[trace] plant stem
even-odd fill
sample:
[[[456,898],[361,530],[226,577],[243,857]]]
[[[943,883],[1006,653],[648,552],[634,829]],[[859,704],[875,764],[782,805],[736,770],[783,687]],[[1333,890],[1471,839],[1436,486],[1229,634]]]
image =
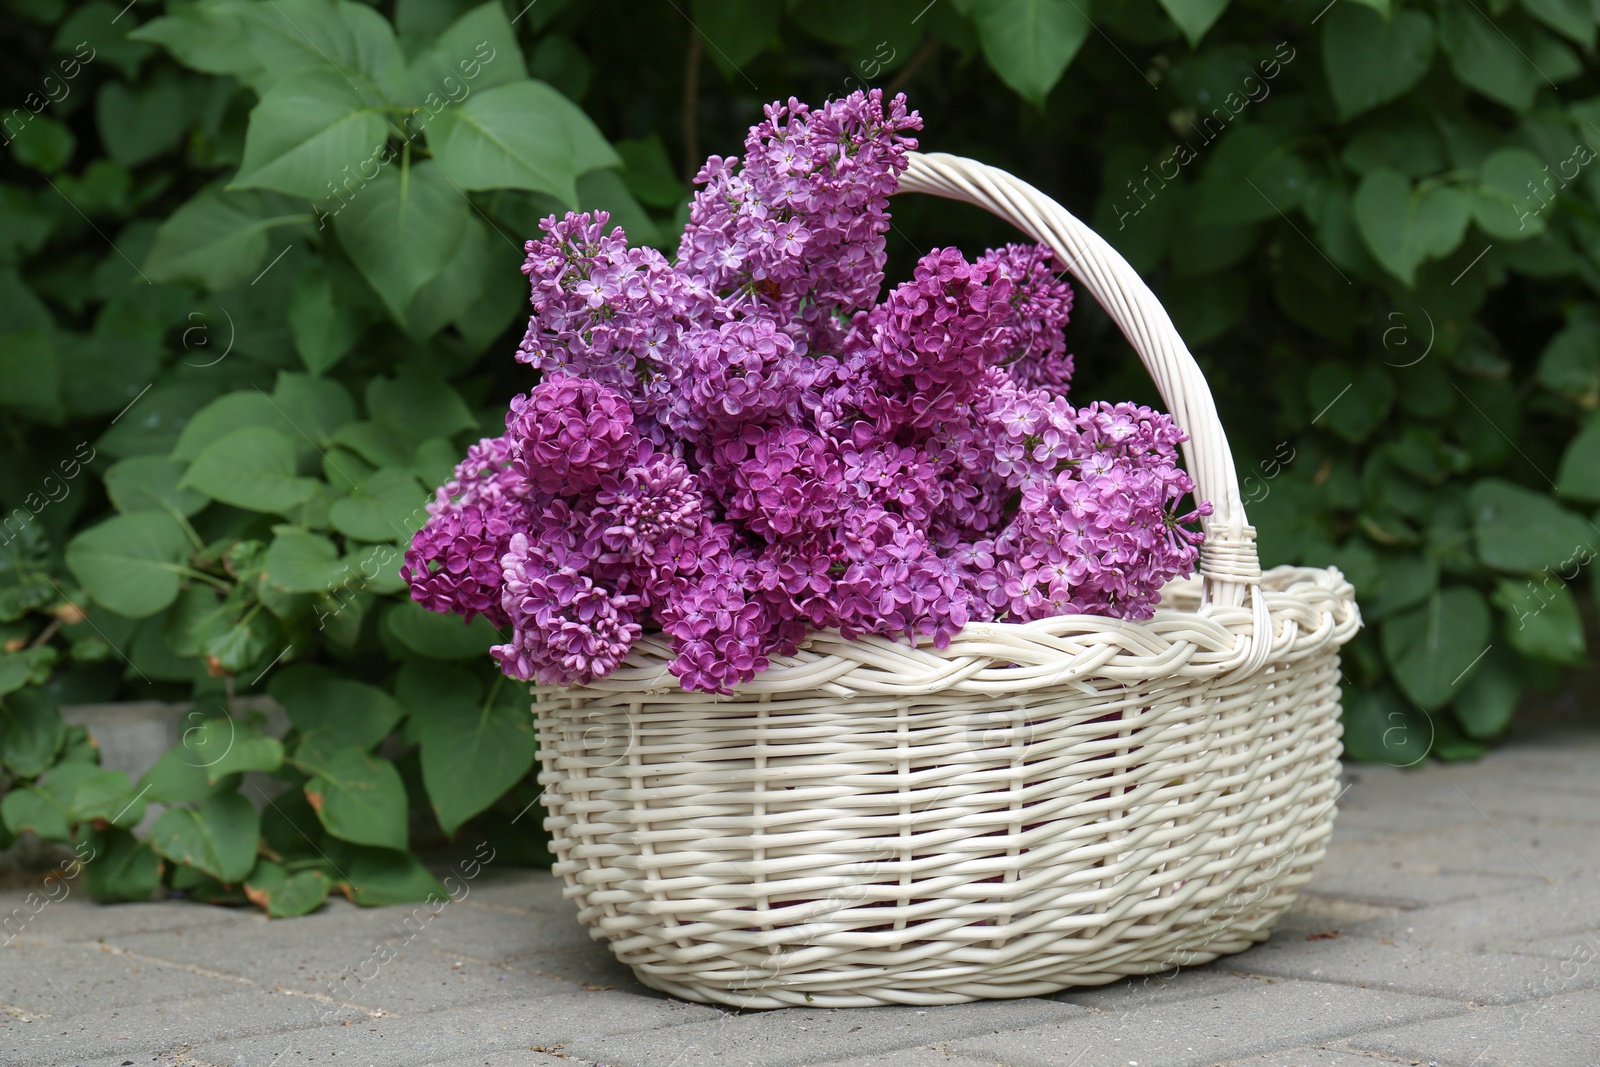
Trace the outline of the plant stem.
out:
[[[28,647],[34,649],[44,646],[56,634],[63,624],[63,620],[55,617],[31,643]]]
[[[702,61],[703,44],[699,33],[691,24],[685,64],[685,74],[683,98],[684,170],[685,185],[691,184],[699,169],[698,126],[697,120],[699,87],[699,73]]]
[[[884,91],[885,96],[891,98],[905,87],[922,67],[938,50],[939,40],[931,35],[889,84]]]

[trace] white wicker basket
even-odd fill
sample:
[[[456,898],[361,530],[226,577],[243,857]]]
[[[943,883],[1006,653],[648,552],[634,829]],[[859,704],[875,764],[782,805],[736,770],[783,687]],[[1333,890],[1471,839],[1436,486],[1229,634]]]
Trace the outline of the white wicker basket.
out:
[[[913,155],[899,186],[983,206],[1051,248],[1116,321],[1148,367],[1171,414],[1192,436],[1184,455],[1201,497],[1214,501],[1198,579],[1173,586],[1149,622],[1069,615],[1023,624],[971,624],[945,649],[820,633],[727,699],[683,692],[666,669],[671,649],[659,636],[642,639],[623,668],[583,689],[534,688],[550,844],[581,921],[648,985],[686,998],[752,1008],[943,1003],[1040,994],[1208,961],[1266,938],[1322,856],[1332,821],[1340,747],[1338,649],[1361,625],[1350,586],[1335,569],[1280,568],[1262,575],[1225,437],[1205,380],[1154,295],[1113,249],[1048,197],[1000,170],[949,155]]]

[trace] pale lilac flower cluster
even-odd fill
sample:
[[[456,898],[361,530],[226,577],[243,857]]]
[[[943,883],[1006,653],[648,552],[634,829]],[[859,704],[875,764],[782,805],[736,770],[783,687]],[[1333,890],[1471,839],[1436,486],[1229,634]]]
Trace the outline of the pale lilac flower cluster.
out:
[[[1201,535],[1190,527],[1210,506],[1178,514],[1193,485],[1176,463],[1182,435],[1167,416],[1131,404],[1071,406],[1065,398],[1073,366],[1063,338],[1073,299],[1048,250],[1012,244],[969,262],[957,249],[935,249],[879,304],[889,197],[921,118],[873,90],[812,110],[795,101],[769,107],[740,159],[709,159],[676,260],[629,246],[602,212],[548,219],[526,262],[535,311],[518,357],[543,371],[542,383],[512,402],[505,436],[480,442],[440,494],[406,561],[414,598],[432,609],[484,615],[512,632],[493,652],[508,675],[558,685],[586,684],[622,666],[640,635],[658,630],[673,641],[672,670],[685,688],[725,693],[796,649],[810,629],[928,639],[941,647],[971,621],[1024,621],[1068,612],[1147,618],[1167,581],[1193,571]]]

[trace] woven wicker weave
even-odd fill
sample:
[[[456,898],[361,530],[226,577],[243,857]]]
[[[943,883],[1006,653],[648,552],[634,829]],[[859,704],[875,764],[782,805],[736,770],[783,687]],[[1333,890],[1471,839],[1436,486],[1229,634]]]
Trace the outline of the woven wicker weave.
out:
[[[914,154],[900,187],[977,203],[1050,247],[1119,324],[1151,372],[1171,413],[1192,435],[1184,456],[1201,496],[1214,502],[1198,578],[1169,587],[1157,614],[1145,623],[1071,615],[1022,624],[969,624],[946,649],[820,633],[727,699],[683,692],[666,669],[671,649],[657,636],[641,640],[623,668],[583,689],[534,688],[551,846],[581,921],[648,985],[687,998],[753,1008],[947,1003],[982,998],[1029,996],[1207,961],[1265,938],[1322,856],[1332,822],[1340,741],[1338,649],[1360,626],[1351,588],[1337,571],[1285,567],[1261,574],[1226,441],[1204,379],[1155,297],[1106,243],[1044,195],[1003,172],[956,156]]]

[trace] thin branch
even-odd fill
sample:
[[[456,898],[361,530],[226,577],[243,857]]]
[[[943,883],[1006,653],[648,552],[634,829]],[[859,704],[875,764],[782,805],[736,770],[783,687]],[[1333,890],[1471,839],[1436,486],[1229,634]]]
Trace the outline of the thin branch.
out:
[[[938,51],[939,43],[937,38],[931,35],[924,43],[885,89],[885,96],[892,97],[903,90],[924,64]]]
[[[46,645],[55,634],[59,631],[63,624],[63,620],[59,617],[52,620],[45,628],[32,642],[28,647],[33,650]]]
[[[685,63],[685,73],[683,99],[684,177],[685,185],[691,184],[700,167],[698,143],[698,111],[699,77],[704,48],[701,35],[691,26]]]

